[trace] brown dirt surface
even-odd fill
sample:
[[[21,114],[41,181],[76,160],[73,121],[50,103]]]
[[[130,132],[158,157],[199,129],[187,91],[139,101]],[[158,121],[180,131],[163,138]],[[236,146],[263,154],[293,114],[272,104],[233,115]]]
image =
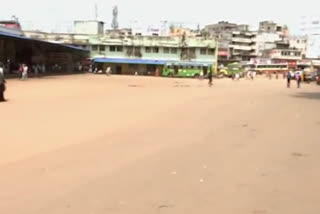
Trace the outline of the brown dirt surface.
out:
[[[229,79],[214,81],[214,86],[209,88],[206,81],[186,79],[172,79],[148,77],[88,75],[49,77],[24,81],[8,80],[6,96],[10,101],[0,104],[0,214],[154,214],[163,213],[186,214],[214,213],[225,214],[320,214],[320,169],[320,87],[313,84],[303,84],[299,90],[293,85],[291,89],[287,89],[285,80],[259,78],[254,81],[243,80],[235,82]]]

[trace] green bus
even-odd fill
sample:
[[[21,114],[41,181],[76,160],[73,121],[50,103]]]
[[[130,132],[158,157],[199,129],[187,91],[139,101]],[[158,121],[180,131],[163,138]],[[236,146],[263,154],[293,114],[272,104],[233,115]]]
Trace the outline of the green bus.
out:
[[[225,69],[221,69],[219,73],[219,74],[223,74],[224,76],[231,77],[236,74],[238,73],[242,73],[244,70],[241,64],[236,62],[237,63],[234,63],[228,64],[226,68]]]
[[[174,77],[193,78],[199,78],[201,74],[201,70],[202,71],[204,76],[206,76],[209,70],[213,70],[213,65],[211,64],[200,63],[184,62],[177,62],[175,63],[166,63],[163,69],[162,76],[167,77]]]

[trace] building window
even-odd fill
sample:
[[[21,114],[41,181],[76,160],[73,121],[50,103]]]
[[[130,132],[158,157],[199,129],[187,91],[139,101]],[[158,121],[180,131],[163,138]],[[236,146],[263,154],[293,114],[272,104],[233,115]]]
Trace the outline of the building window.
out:
[[[202,55],[206,55],[207,53],[207,49],[205,48],[201,48],[200,51],[201,56]]]
[[[213,48],[209,49],[208,50],[208,55],[214,55],[215,53],[215,49],[211,49]]]
[[[196,49],[195,48],[191,48],[190,47],[189,52],[191,55],[195,55],[196,53]]]
[[[105,51],[105,46],[104,45],[100,45],[100,51],[104,51],[103,52]]]
[[[147,53],[151,53],[151,48],[149,47],[145,47],[145,52]]]
[[[177,54],[177,48],[171,48],[171,53],[173,54]]]
[[[98,51],[98,45],[92,45],[92,51]]]
[[[123,52],[123,47],[121,46],[117,46],[116,50],[118,51],[116,52]]]
[[[168,54],[169,52],[170,54],[170,49],[165,47],[164,49],[164,53]]]
[[[109,48],[110,52],[115,52],[116,50],[116,46],[110,46]]]
[[[153,49],[153,53],[159,53],[159,48],[158,47],[154,47]]]

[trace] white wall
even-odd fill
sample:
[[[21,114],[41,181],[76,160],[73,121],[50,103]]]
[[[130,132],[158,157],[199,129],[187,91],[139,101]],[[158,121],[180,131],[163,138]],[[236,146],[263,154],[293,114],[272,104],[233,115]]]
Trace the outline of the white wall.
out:
[[[256,37],[256,44],[257,48],[256,51],[258,56],[261,56],[261,51],[271,49],[275,47],[275,42],[281,40],[281,35],[277,33],[258,33]]]
[[[103,23],[102,23],[98,21],[75,21],[74,24],[74,33],[77,34],[89,34],[94,35],[99,34],[103,34],[104,29],[103,28]]]

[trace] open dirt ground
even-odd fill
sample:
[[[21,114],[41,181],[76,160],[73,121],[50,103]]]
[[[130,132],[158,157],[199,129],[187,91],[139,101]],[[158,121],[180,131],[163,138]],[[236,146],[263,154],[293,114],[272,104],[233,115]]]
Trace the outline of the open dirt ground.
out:
[[[61,77],[50,77],[25,81],[8,80],[6,96],[10,102],[0,103],[0,214],[151,214],[155,213],[188,214],[320,214],[320,86],[303,84],[301,90],[294,87],[287,89],[284,80],[259,78],[254,81],[243,80],[236,82],[229,80],[216,80],[212,89],[207,86],[208,81],[125,76],[74,75]]]

